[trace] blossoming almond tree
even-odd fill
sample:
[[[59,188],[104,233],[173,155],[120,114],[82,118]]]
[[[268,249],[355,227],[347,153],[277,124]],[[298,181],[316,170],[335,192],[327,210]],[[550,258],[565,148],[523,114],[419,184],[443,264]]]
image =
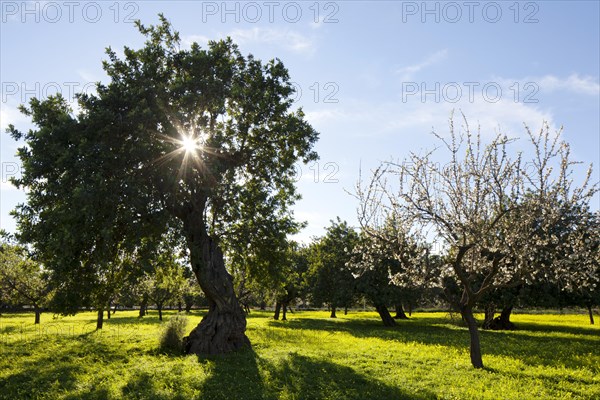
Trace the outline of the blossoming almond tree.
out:
[[[405,232],[414,232],[417,227],[429,231],[444,248],[445,268],[440,277],[451,277],[458,282],[461,291],[456,303],[469,329],[471,364],[478,369],[483,367],[477,323],[473,314],[473,308],[484,294],[496,288],[513,287],[535,279],[541,273],[560,268],[562,263],[554,262],[544,263],[544,254],[549,248],[560,246],[549,228],[563,219],[568,211],[587,205],[597,191],[597,184],[589,185],[591,166],[579,186],[573,182],[574,164],[571,160],[568,144],[560,140],[560,131],[553,134],[546,123],[537,134],[526,128],[533,155],[528,163],[523,152],[509,152],[516,141],[500,134],[496,135],[489,144],[483,145],[481,132],[472,133],[464,116],[464,124],[458,133],[451,117],[449,136],[434,134],[441,144],[438,149],[422,154],[412,153],[402,162],[384,162],[365,187],[374,194],[366,197],[370,200],[361,206],[370,216],[367,223],[372,225],[376,215],[398,215],[406,225]],[[442,166],[434,160],[439,149],[449,155],[449,162]]]

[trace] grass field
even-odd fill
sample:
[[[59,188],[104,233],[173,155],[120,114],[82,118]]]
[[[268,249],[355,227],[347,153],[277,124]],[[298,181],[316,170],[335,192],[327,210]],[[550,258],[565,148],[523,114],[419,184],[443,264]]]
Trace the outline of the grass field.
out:
[[[383,327],[375,313],[354,313],[331,320],[326,312],[299,312],[289,315],[289,321],[273,321],[268,313],[253,311],[248,318],[248,334],[253,344],[253,350],[217,357],[182,356],[163,354],[157,349],[161,326],[154,312],[140,321],[134,312],[117,312],[100,333],[95,331],[95,314],[90,312],[56,319],[50,314],[43,314],[41,326],[34,326],[32,314],[3,315],[0,319],[0,399],[94,399],[117,398],[146,399],[196,398],[209,399],[418,399],[545,399],[600,398],[600,328],[590,325],[586,315],[541,315],[517,314],[512,317],[519,329],[512,332],[483,331],[482,336],[485,370],[476,370],[471,367],[468,355],[468,333],[459,320],[444,313],[417,313],[394,329]],[[189,330],[199,322],[202,312],[190,314]]]

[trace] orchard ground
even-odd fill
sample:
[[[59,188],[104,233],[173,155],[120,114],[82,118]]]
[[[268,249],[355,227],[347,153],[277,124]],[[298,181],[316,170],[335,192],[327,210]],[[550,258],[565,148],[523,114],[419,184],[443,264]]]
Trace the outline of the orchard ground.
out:
[[[49,313],[43,314],[41,324],[34,327],[32,314],[3,314],[0,318],[0,399],[96,399],[100,398],[163,399],[425,399],[433,398],[454,399],[527,399],[600,398],[600,327],[590,325],[586,314],[514,314],[512,318],[519,330],[509,332],[481,331],[485,370],[476,370],[471,366],[468,353],[469,335],[459,316],[441,312],[414,313],[411,319],[394,328],[384,328],[375,312],[354,312],[330,320],[326,311],[288,313],[288,321],[273,321],[271,313],[254,311],[248,316],[248,335],[253,344],[253,349],[223,356],[205,357],[165,354],[159,350],[158,340],[163,326],[153,311],[143,319],[138,319],[136,311],[118,311],[100,332],[95,330],[95,312],[85,312],[72,316],[55,318]],[[204,312],[196,311],[189,315],[188,331],[199,322]],[[167,311],[165,321],[175,313]]]

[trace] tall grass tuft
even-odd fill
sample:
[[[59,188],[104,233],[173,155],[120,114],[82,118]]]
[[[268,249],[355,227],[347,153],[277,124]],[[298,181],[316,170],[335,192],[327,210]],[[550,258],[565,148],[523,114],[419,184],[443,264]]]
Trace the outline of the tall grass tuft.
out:
[[[187,317],[181,314],[177,314],[170,317],[166,325],[163,329],[160,339],[160,349],[167,352],[179,354],[183,352],[183,338],[186,332],[188,321]]]

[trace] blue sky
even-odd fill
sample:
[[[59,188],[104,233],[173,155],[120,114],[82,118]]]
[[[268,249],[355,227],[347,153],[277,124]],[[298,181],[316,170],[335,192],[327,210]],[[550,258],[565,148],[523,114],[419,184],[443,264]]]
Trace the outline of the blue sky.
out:
[[[383,160],[403,159],[410,152],[432,147],[435,143],[430,131],[447,132],[449,113],[462,111],[473,126],[480,125],[485,138],[499,131],[521,139],[514,148],[519,151],[525,145],[523,123],[538,131],[545,119],[553,128],[564,127],[563,137],[571,144],[574,159],[595,164],[593,180],[600,181],[600,10],[598,1],[480,2],[395,2],[389,1],[289,2],[285,1],[231,2],[160,1],[122,2],[39,2],[1,1],[0,48],[1,113],[0,158],[2,169],[0,185],[0,227],[12,231],[16,228],[8,212],[26,197],[6,181],[21,169],[14,155],[18,144],[2,132],[10,122],[25,130],[30,124],[15,108],[33,95],[42,98],[59,90],[67,97],[75,91],[92,90],[91,81],[107,81],[101,67],[105,47],[141,46],[143,39],[130,21],[137,18],[148,24],[157,23],[157,14],[162,11],[181,34],[183,45],[231,36],[243,51],[262,59],[281,58],[298,88],[297,105],[303,107],[311,124],[322,134],[316,148],[321,157],[317,165],[298,165],[298,184],[303,198],[295,207],[297,217],[310,223],[298,238],[304,240],[320,233],[336,215],[355,224],[356,201],[345,191],[353,191],[361,166],[364,173]],[[600,209],[600,199],[595,197],[593,208]]]

